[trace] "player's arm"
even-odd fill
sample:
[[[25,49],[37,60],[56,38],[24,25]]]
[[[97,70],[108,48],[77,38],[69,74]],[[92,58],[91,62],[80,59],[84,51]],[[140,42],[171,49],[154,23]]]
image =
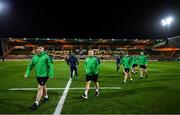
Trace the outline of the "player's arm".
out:
[[[100,64],[97,58],[96,59],[96,67],[95,74],[98,74],[98,71],[100,67]]]
[[[51,78],[55,77],[54,76],[54,69],[53,62],[51,60],[49,56],[47,58],[47,64],[49,67],[48,77]]]
[[[64,59],[66,60],[67,65],[69,65],[69,59],[68,58]]]
[[[100,58],[98,58],[98,63],[101,64]]]
[[[123,62],[124,64],[124,59],[123,57],[119,64],[120,66]]]
[[[130,67],[132,67],[134,63],[134,57],[131,57],[130,60]]]
[[[24,76],[25,78],[29,77],[30,73],[34,66],[34,57],[33,57],[30,63],[29,63]]]
[[[78,66],[79,64],[79,62],[77,58],[76,57],[76,62]]]
[[[85,65],[84,66],[86,71],[87,67],[87,58],[85,61]]]
[[[148,60],[146,56],[145,58],[145,63],[146,67],[148,63]]]

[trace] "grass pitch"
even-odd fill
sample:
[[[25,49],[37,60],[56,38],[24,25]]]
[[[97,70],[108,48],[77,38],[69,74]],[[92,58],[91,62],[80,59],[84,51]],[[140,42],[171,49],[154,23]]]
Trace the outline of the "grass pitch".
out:
[[[70,89],[68,93],[62,110],[62,114],[122,114],[126,113],[128,114],[149,113],[180,113],[180,63],[176,62],[150,62],[148,66],[149,74],[149,78],[139,79],[139,73],[133,76],[134,82],[130,84],[129,80],[126,84],[122,84],[123,79],[122,68],[121,68],[120,72],[116,72],[116,66],[115,62],[111,61],[102,62],[100,71],[99,78],[100,87],[120,87],[123,89],[104,89],[100,90],[100,95],[97,97],[92,96],[96,90],[92,89],[89,92],[89,100],[84,100],[80,98],[80,95],[84,93],[84,89]],[[12,62],[9,61],[5,62],[0,62],[0,114],[22,114],[20,113],[28,114],[53,114],[61,96],[62,96],[63,90],[49,90],[48,94],[50,98],[49,102],[46,104],[41,103],[37,111],[32,111],[27,108],[34,103],[37,91],[33,90],[21,91],[10,91],[9,88],[36,88],[37,84],[33,70],[31,75],[28,79],[24,79],[24,75],[28,62],[29,61],[14,61]],[[55,74],[55,78],[48,81],[46,85],[50,88],[65,88],[70,76],[69,68],[65,62],[56,61],[54,62]],[[85,77],[84,66],[83,62],[80,62],[79,69],[79,79],[73,79],[71,86],[71,88],[81,88],[85,86]],[[90,86],[94,87],[93,82]]]

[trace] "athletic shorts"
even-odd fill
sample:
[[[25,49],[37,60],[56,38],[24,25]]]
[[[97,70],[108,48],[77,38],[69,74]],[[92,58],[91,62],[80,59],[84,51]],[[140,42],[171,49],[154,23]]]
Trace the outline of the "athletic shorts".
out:
[[[133,67],[137,67],[137,64],[133,64],[132,68]]]
[[[86,75],[86,81],[92,81],[97,82],[98,80],[98,74],[94,75]]]
[[[44,86],[46,83],[48,79],[48,77],[36,77],[37,79],[38,84],[42,86]]]
[[[147,68],[146,65],[140,65],[140,68],[146,69]]]
[[[131,68],[124,68],[124,71],[128,73],[129,73],[130,69]]]

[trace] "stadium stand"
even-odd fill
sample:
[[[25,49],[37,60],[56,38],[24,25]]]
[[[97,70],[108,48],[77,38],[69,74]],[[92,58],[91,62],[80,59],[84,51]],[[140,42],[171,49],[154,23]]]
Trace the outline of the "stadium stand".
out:
[[[70,52],[74,52],[75,55],[80,59],[85,59],[88,54],[88,49],[92,49],[94,50],[94,54],[98,56],[101,59],[107,60],[114,59],[115,54],[121,55],[125,54],[123,53],[127,52],[131,55],[139,55],[140,51],[144,51],[146,55],[148,55],[149,59],[154,60],[174,60],[180,57],[180,51],[177,46],[176,48],[173,44],[173,46],[175,50],[170,51],[171,47],[172,46],[168,46],[168,42],[162,39],[69,39],[61,38],[63,39],[58,38],[58,39],[53,38],[48,40],[44,38],[39,39],[35,38],[29,38],[24,40],[23,38],[15,39],[16,38],[12,39],[12,38],[2,42],[6,43],[6,50],[4,50],[4,54],[5,54],[7,59],[28,59],[32,57],[32,51],[39,45],[43,45],[48,53],[52,54],[54,57],[54,59],[64,59],[68,56]],[[3,54],[2,48],[1,48],[1,57]],[[171,42],[175,43],[171,37]],[[5,47],[1,45],[0,45],[0,47]]]

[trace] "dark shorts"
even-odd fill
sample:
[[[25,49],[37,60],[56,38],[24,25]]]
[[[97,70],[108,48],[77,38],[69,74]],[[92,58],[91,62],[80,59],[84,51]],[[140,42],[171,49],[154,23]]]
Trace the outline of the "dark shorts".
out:
[[[133,67],[137,67],[137,64],[133,64],[132,68]]]
[[[42,86],[44,86],[46,83],[48,79],[48,77],[36,77],[37,79],[38,84]]]
[[[73,71],[77,71],[77,67],[75,65],[74,67],[70,67],[70,70]]]
[[[147,68],[146,65],[140,65],[140,68],[145,69]]]
[[[98,80],[98,74],[94,75],[86,75],[86,81],[92,81],[97,82]]]
[[[131,68],[124,68],[124,71],[128,73],[129,73],[130,69]]]

